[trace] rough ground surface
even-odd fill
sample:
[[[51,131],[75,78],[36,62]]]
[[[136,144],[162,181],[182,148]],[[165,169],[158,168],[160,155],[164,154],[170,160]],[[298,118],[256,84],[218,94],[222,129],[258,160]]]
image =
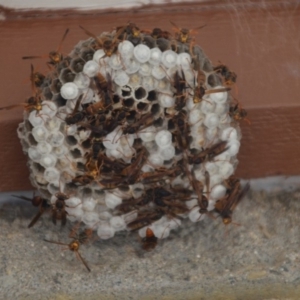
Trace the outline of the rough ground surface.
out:
[[[16,203],[2,204],[0,210],[1,241],[0,254],[0,299],[219,299],[300,299],[300,283],[299,252],[300,246],[299,233],[300,191],[291,193],[283,192],[270,193],[258,192],[250,192],[237,208],[233,220],[241,226],[230,225],[225,228],[220,218],[214,220],[208,217],[203,221],[194,225],[187,223],[186,228],[174,233],[167,239],[162,241],[153,252],[145,253],[141,251],[136,234],[125,234],[106,241],[95,241],[82,247],[81,252],[93,271],[89,274],[82,264],[71,251],[63,251],[61,246],[44,242],[44,238],[69,242],[68,235],[70,224],[63,229],[52,224],[47,213],[32,229],[27,229],[27,225],[36,211],[31,205]]]

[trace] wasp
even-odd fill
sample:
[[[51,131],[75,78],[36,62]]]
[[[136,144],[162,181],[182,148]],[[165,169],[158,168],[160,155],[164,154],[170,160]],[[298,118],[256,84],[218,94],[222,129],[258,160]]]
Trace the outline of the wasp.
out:
[[[184,73],[181,69],[181,77],[178,72],[178,71],[175,72],[174,79],[174,87],[176,91],[173,96],[175,99],[175,109],[178,111],[180,111],[186,106],[187,94],[183,92],[187,89],[186,82]]]
[[[197,199],[199,208],[199,212],[200,214],[204,214],[208,212],[207,210],[209,202],[207,197],[204,194],[203,196],[204,186],[200,181],[197,180],[193,171],[191,173],[191,179],[192,177],[191,183],[194,190],[197,196]],[[206,185],[210,184],[208,183],[209,177],[206,175],[208,174],[206,171],[205,177]]]
[[[135,183],[139,176],[141,171],[141,169],[145,163],[147,159],[149,154],[146,148],[142,147],[137,153],[135,158],[133,162],[128,166],[121,171],[120,175],[124,177],[123,181],[121,182],[131,184]]]
[[[197,79],[195,84],[195,88],[193,90],[193,101],[195,104],[198,103],[202,102],[204,96],[209,94],[222,92],[226,92],[231,90],[231,88],[229,87],[219,88],[215,89],[211,89],[209,90],[205,88],[206,76],[204,72],[198,68],[197,73]]]
[[[89,123],[80,122],[77,124],[92,131],[89,137],[86,141],[90,141],[92,150],[92,158],[96,160],[101,150],[105,150],[102,142],[104,137],[111,132],[116,129],[120,122],[118,118],[114,118],[110,117],[111,118],[107,118],[103,123],[100,119],[96,119],[95,122]]]
[[[82,175],[79,175],[72,179],[72,183],[74,183],[74,184],[82,186],[87,185],[94,181],[94,177],[90,175],[86,174]]]
[[[46,77],[42,73],[35,71],[33,66],[31,63],[31,67],[30,80],[32,84],[32,89],[34,92],[35,88],[36,87],[41,87],[44,82],[44,81]]]
[[[95,103],[88,105],[85,109],[86,114],[90,116],[95,116],[104,113],[108,112],[107,109],[112,105],[110,104],[105,107],[103,102],[102,99],[101,100]]]
[[[107,91],[109,87],[111,88],[112,81],[111,80],[111,75],[108,73],[106,73],[106,77],[104,76],[99,72],[95,77],[94,75],[94,79],[97,90],[98,88],[98,93],[100,93],[102,91]],[[108,80],[106,78],[107,76]]]
[[[150,34],[154,39],[156,39],[163,38],[168,40],[171,39],[172,35],[172,34],[167,31],[164,31],[159,28],[154,28]]]
[[[69,29],[66,29],[66,30],[58,47],[57,50],[51,51],[48,56],[50,60],[47,64],[49,66],[57,66],[63,59],[63,55],[60,53],[63,41],[64,41],[69,31]],[[30,59],[41,58],[44,56],[25,56],[21,58],[24,59]]]
[[[231,105],[229,109],[229,113],[230,117],[234,119],[234,120],[240,122],[238,121],[245,120],[249,125],[250,123],[250,121],[246,118],[247,114],[247,111],[240,106],[239,104],[234,104],[236,105]]]
[[[213,68],[214,71],[222,77],[223,81],[226,86],[231,86],[236,83],[237,76],[235,72],[231,71],[226,65],[222,64],[219,65]]]
[[[194,40],[193,34],[197,32],[194,32],[199,29],[201,29],[206,26],[206,24],[195,28],[193,29],[179,28],[174,22],[170,21],[170,22],[174,27],[175,35],[175,39],[180,42],[185,44],[190,42]]]
[[[54,203],[52,205],[52,221],[56,226],[57,220],[61,220],[61,226],[65,226],[66,225],[67,217],[67,212],[65,209],[67,206],[65,202],[65,200],[69,199],[69,196],[61,192],[59,192],[55,194],[56,199]]]
[[[232,185],[229,190],[227,196],[226,196],[218,201],[215,205],[215,210],[222,218],[223,223],[226,225],[230,224],[232,221],[232,217],[233,211],[250,189],[250,184],[248,183],[241,189],[240,181],[238,180],[233,180],[231,181]]]
[[[138,214],[137,218],[133,221],[127,224],[127,226],[131,231],[135,231],[147,226],[151,225],[152,223],[160,219],[164,214],[164,212],[160,210],[154,209],[148,209],[150,210],[139,211]]]
[[[143,183],[144,184],[148,184],[158,182],[167,176],[169,178],[174,178],[178,176],[182,173],[182,169],[180,167],[176,167],[173,169],[169,169],[161,170],[154,172],[148,172],[141,174],[138,180],[138,181]]]
[[[141,241],[142,245],[142,249],[146,251],[150,251],[154,249],[157,245],[158,238],[155,236],[153,231],[148,226],[146,230],[146,235]]]
[[[211,161],[217,156],[228,150],[228,147],[226,147],[227,143],[227,141],[222,141],[218,143],[209,148],[203,150],[199,153],[188,157],[188,163],[193,165],[194,164],[200,164],[207,161]]]
[[[84,122],[77,123],[81,126],[90,130],[91,130],[89,137],[86,141],[90,143],[91,145],[91,158],[97,161],[100,151],[104,150],[105,148],[103,145],[103,138],[110,132],[114,130],[117,126],[116,122],[110,118],[110,119],[105,120],[105,123],[101,122],[101,119],[96,119],[95,122],[89,123],[82,123]]]
[[[133,134],[146,128],[152,125],[155,121],[155,120],[152,113],[151,112],[144,115],[138,120],[131,124],[128,124],[123,130],[123,134]]]
[[[75,234],[71,232],[70,237],[74,239],[68,244],[57,241],[53,241],[45,239],[43,240],[46,242],[61,245],[68,246],[68,249],[73,252],[74,252],[77,258],[81,260],[81,261],[89,272],[91,272],[91,270],[88,265],[86,261],[84,260],[79,251],[80,245],[87,243],[87,242],[90,238],[92,234],[92,229],[85,229],[85,230],[79,233],[80,234]]]
[[[42,105],[42,101],[43,101],[40,95],[40,91],[38,91],[36,90],[36,86],[34,80],[34,69],[32,64],[31,67],[31,75],[30,77],[32,85],[32,90],[34,94],[34,95],[27,99],[28,100],[24,103],[17,104],[11,105],[5,107],[1,107],[0,110],[2,110],[6,109],[7,110],[15,108],[21,106],[23,106],[25,111],[29,113],[33,111],[36,111],[37,113],[41,111],[43,107]]]
[[[31,221],[28,226],[28,228],[30,228],[34,226],[34,225],[42,215],[45,211],[50,209],[50,205],[48,203],[47,199],[45,199],[39,196],[34,196],[33,198],[29,198],[24,196],[20,196],[12,195],[15,197],[32,203],[32,205],[39,208],[39,211]]]
[[[91,154],[88,158],[86,163],[85,164],[85,171],[84,175],[79,175],[72,179],[72,182],[77,185],[85,185],[89,184],[98,178],[100,171],[99,163],[98,159],[94,159],[92,155]]]
[[[141,31],[137,25],[135,23],[129,22],[126,24],[128,25],[116,27],[116,31],[119,35],[117,36],[120,38],[127,39],[125,38],[129,35],[131,35],[135,38],[139,37],[141,32]],[[125,36],[122,35],[125,34]]]
[[[123,213],[128,213],[142,206],[144,206],[148,204],[152,201],[152,195],[146,192],[147,193],[141,196],[142,197],[136,198],[124,199],[121,204],[116,207],[117,210]]]
[[[37,113],[41,111],[43,107],[42,104],[43,101],[39,94],[37,92],[37,94],[27,99],[28,100],[24,103],[17,104],[11,105],[5,107],[1,107],[0,110],[8,110],[21,106],[23,106],[25,111],[29,113],[33,111],[36,111]]]
[[[100,96],[100,101],[97,102],[88,106],[86,110],[89,115],[93,115],[100,114],[104,112],[110,107],[112,108],[113,102],[112,98],[113,98],[111,93],[112,91],[112,81],[110,73],[106,73],[106,77],[104,76],[99,72],[94,78],[95,85],[98,91],[98,95]]]
[[[85,111],[79,111],[79,109],[83,96],[84,95],[79,95],[81,96],[77,99],[73,112],[65,118],[65,121],[67,125],[69,125],[76,124],[80,122],[84,119],[86,115]]]
[[[172,119],[175,129],[174,136],[178,144],[179,149],[184,152],[189,149],[190,140],[189,135],[190,137],[190,126],[186,120],[186,111],[182,111]]]
[[[102,179],[99,181],[99,185],[104,189],[102,190],[108,190],[118,188],[122,186],[124,178],[123,178],[119,176],[114,176],[111,178],[106,178]]]
[[[102,48],[105,54],[105,55],[109,57],[116,53],[118,48],[118,45],[120,42],[119,38],[120,34],[123,30],[123,28],[120,28],[118,32],[116,33],[114,38],[109,37],[105,37],[99,38],[95,35],[87,30],[81,26],[79,26],[88,36],[93,37],[100,48],[101,50]]]
[[[162,187],[157,187],[153,189],[149,191],[152,192],[153,202],[157,207],[157,209],[162,211],[168,216],[172,218],[178,218],[178,214],[183,214],[189,211],[189,210],[184,203],[176,199],[176,195],[172,195],[169,191]]]
[[[106,168],[107,169],[106,173],[110,174],[113,172],[116,174],[120,174],[122,171],[124,169],[129,165],[125,163],[120,160],[115,160],[108,158],[105,154],[101,153],[99,153],[98,157],[101,161],[101,173],[105,173]]]
[[[96,120],[96,124],[92,125],[88,123],[78,123],[79,125],[87,128],[91,130],[90,136],[88,140],[90,141],[91,145],[91,151],[88,155],[87,161],[85,165],[85,169],[86,171],[84,175],[80,175],[74,178],[73,178],[72,182],[78,185],[86,185],[97,179],[100,173],[102,164],[110,160],[100,153],[106,148],[103,145],[103,138],[109,133],[115,129],[118,125],[118,119],[108,118],[104,124],[99,124],[98,120]]]

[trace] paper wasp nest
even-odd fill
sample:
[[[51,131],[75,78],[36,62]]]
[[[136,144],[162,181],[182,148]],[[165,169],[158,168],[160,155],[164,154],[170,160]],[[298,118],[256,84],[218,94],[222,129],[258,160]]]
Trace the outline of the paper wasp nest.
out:
[[[111,238],[119,230],[138,230],[141,237],[145,237],[147,229],[151,229],[157,238],[166,238],[171,230],[177,228],[185,217],[194,222],[199,221],[209,211],[213,210],[217,201],[225,196],[228,190],[225,182],[229,182],[236,168],[241,135],[237,121],[240,112],[229,93],[229,80],[233,84],[237,76],[224,65],[214,68],[200,47],[191,43],[191,36],[184,37],[184,30],[177,32],[175,36],[157,29],[150,33],[140,31],[133,23],[108,33],[103,33],[96,39],[92,37],[78,43],[67,57],[60,57],[53,65],[53,71],[44,78],[40,78],[34,72],[35,95],[28,100],[28,107],[32,103],[33,109],[27,109],[24,113],[24,122],[19,125],[18,132],[24,151],[28,156],[31,181],[42,197],[54,205],[60,192],[65,195],[67,218],[72,221],[82,221],[87,227],[95,230],[101,239]]]

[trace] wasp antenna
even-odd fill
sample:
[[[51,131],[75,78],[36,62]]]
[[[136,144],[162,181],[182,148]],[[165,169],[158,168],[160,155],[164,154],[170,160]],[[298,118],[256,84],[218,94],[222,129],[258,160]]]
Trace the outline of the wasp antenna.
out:
[[[99,40],[96,35],[92,33],[83,27],[84,26],[79,25],[79,26],[88,36],[92,37],[97,41],[99,42]]]
[[[76,251],[76,255],[77,254],[79,258],[82,262],[88,271],[91,272],[91,270],[88,265],[79,252],[80,251]]]
[[[174,22],[170,21],[169,21],[171,24],[172,25],[177,29],[179,30],[179,28]]]
[[[196,28],[193,29],[195,30],[201,29],[207,26],[207,24],[205,24]]]
[[[41,56],[23,56],[22,59],[27,60],[25,59],[30,59],[41,58]]]
[[[12,195],[11,196],[13,197],[24,200],[29,201],[30,201],[31,203],[32,199],[24,196]]]
[[[67,28],[65,32],[59,45],[57,49],[57,52],[61,52],[60,51],[62,44],[66,37],[69,32],[69,28]]]

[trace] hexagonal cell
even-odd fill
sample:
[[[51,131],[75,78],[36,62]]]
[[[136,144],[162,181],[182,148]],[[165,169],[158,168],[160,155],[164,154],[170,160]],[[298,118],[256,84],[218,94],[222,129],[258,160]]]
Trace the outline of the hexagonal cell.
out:
[[[70,153],[72,156],[72,157],[76,159],[77,158],[82,158],[83,154],[79,148],[75,148],[71,150]]]
[[[27,135],[27,141],[29,142],[30,146],[36,146],[38,143],[35,139],[33,135],[30,133]]]
[[[47,168],[44,173],[44,178],[49,182],[57,182],[55,181],[60,180],[61,172],[55,168],[51,167],[52,168]]]
[[[43,175],[36,175],[38,176],[34,176],[34,179],[36,183],[40,186],[44,187],[49,183],[44,179]]]
[[[65,182],[64,191],[67,195],[76,195],[78,192],[78,187],[71,181],[66,183]]]
[[[93,196],[95,199],[99,199],[100,197],[100,199],[104,198],[105,194],[104,190],[103,190],[99,188],[94,188],[93,191]]]
[[[210,61],[206,58],[203,60],[203,65],[201,69],[205,72],[209,72],[213,71],[213,69]]]
[[[52,81],[52,83],[50,87],[51,92],[55,95],[59,94],[60,90],[62,86],[62,85],[61,81],[57,78],[56,79]]]
[[[136,46],[141,43],[141,38],[139,37],[135,37],[131,35],[129,35],[127,39],[129,41],[135,46]]]
[[[139,102],[136,107],[137,107],[138,110],[145,113],[146,112],[148,112],[150,105],[146,103],[142,102]]]
[[[48,141],[53,147],[57,147],[62,146],[62,145],[64,141],[64,136],[61,132],[57,131],[55,132],[54,132],[48,137]]]
[[[77,140],[74,136],[69,135],[68,137],[67,135],[65,140],[68,145],[72,146],[77,145],[78,141]]]
[[[113,100],[114,104],[116,104],[120,102],[121,98],[116,94],[114,95],[113,96]]]
[[[125,99],[123,100],[123,104],[125,107],[132,108],[135,102],[133,98],[128,98],[130,99]]]
[[[162,52],[168,50],[170,47],[170,42],[167,40],[163,38],[158,38],[156,41],[157,46]]]
[[[82,72],[85,62],[82,58],[77,58],[73,60],[72,61],[70,67],[73,72],[78,73]]]
[[[71,61],[71,57],[67,56],[58,64],[57,69],[57,73],[59,74],[63,69],[68,67],[69,66]]]
[[[79,171],[85,172],[86,170],[85,164],[81,162],[77,162],[76,165],[76,169]]]
[[[49,132],[46,128],[45,126],[41,125],[39,126],[37,126],[33,128],[32,133],[32,134],[34,138],[37,142],[45,141],[48,137],[49,136]]]
[[[85,187],[83,188],[82,188],[80,192],[82,196],[82,198],[85,198],[92,197],[93,191],[91,188]]]
[[[43,94],[45,99],[50,100],[52,99],[53,95],[49,87],[43,89]]]
[[[123,193],[128,193],[130,191],[130,187],[127,185],[120,185],[118,188],[119,191]]]
[[[174,159],[173,158],[169,160],[164,160],[163,164],[166,166],[171,165],[172,165]]]
[[[69,169],[65,169],[60,171],[60,180],[63,180],[65,182],[71,182],[74,177],[75,179],[76,173]]]
[[[150,49],[155,47],[156,45],[156,41],[153,37],[149,36],[144,36],[143,41],[142,39],[142,43],[149,47]]]
[[[132,96],[133,88],[131,86],[127,85],[126,85],[122,87],[121,90],[121,96],[125,99],[126,99]]]
[[[47,186],[47,189],[51,195],[54,195],[60,191],[60,189],[58,185],[53,183],[49,183]]]
[[[30,132],[33,128],[32,124],[27,120],[25,120],[24,123],[24,129],[28,132]]]
[[[136,111],[130,111],[126,117],[126,121],[129,123],[131,123],[135,122],[137,113]]]
[[[214,87],[222,85],[222,82],[219,76],[215,74],[210,74],[207,79],[207,83],[212,87]]]
[[[42,89],[46,87],[49,87],[51,85],[52,81],[52,80],[51,76],[47,76],[47,78],[46,76],[41,86],[40,85],[40,89]]]
[[[22,139],[24,138],[26,133],[25,126],[24,122],[23,122],[19,124],[17,129],[17,133],[19,138]]]
[[[155,90],[150,91],[148,93],[147,100],[152,101],[157,100],[157,94]]]
[[[175,123],[173,119],[170,119],[169,121],[168,119],[167,128],[169,131],[173,131],[175,128]]]
[[[55,117],[54,117],[50,119],[48,119],[45,123],[45,127],[50,131],[55,131],[59,130],[60,127],[62,122],[59,118]]]
[[[95,51],[93,49],[89,48],[84,48],[82,49],[81,50],[80,56],[84,61],[88,62],[87,61],[93,60],[93,58]]]
[[[66,68],[62,70],[59,76],[60,81],[63,83],[73,82],[76,75],[72,72],[70,68]]]
[[[25,152],[26,150],[26,153],[28,149],[30,146],[25,139],[21,139],[20,142],[21,140],[22,149],[23,147],[23,152]]]
[[[140,85],[141,85],[142,78],[141,77],[138,73],[135,73],[131,75],[129,80],[128,85],[132,87],[136,87]]]
[[[92,38],[88,41],[90,42],[85,45],[96,51],[99,50],[99,45],[96,41],[96,40]]]
[[[41,173],[43,174],[45,170],[45,168],[41,165],[38,163],[33,162],[32,167],[34,171],[34,172]]]
[[[142,147],[143,143],[142,139],[140,138],[135,138],[134,141],[133,145],[131,146],[135,149],[140,149]]]
[[[147,98],[148,97],[148,93],[147,92],[144,88],[140,86],[141,87],[136,88],[134,92],[134,98],[137,100],[143,100]]]
[[[160,92],[168,93],[168,92],[170,89],[170,80],[167,78],[162,79],[164,80],[159,80],[156,87],[156,90]]]
[[[159,113],[160,113],[161,109],[160,105],[157,103],[156,103],[152,105],[150,110],[153,115],[155,115]]]
[[[53,98],[53,102],[59,107],[62,107],[66,105],[67,101],[67,100],[63,98],[59,93],[57,96],[56,94]]]
[[[90,149],[92,144],[91,139],[89,139],[85,140],[84,142],[82,142],[81,146],[85,149]]]
[[[164,126],[163,125],[164,121],[165,120],[161,117],[157,119],[153,122],[153,126],[158,127]]]

